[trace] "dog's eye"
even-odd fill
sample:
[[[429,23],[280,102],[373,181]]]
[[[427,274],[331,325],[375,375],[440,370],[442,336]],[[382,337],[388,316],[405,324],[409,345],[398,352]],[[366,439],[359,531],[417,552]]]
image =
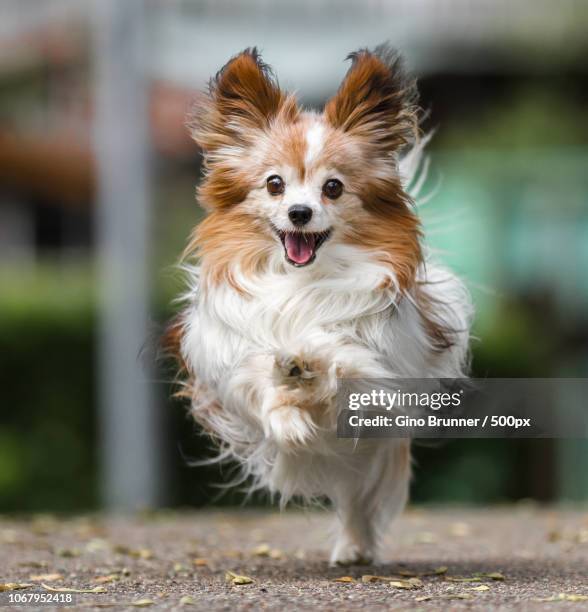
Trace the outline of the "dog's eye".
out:
[[[330,199],[336,199],[340,197],[342,193],[343,189],[343,184],[337,179],[328,179],[323,186],[322,191],[325,196]]]
[[[283,193],[285,188],[285,185],[283,180],[280,176],[276,175],[272,175],[267,179],[266,184],[268,192],[272,195],[279,195]]]

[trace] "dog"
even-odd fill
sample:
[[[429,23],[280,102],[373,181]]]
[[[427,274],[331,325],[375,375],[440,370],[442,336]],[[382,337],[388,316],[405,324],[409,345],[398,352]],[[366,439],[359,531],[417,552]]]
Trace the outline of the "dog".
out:
[[[281,90],[273,73],[253,47],[230,59],[196,101],[188,126],[203,155],[204,174],[196,195],[207,213],[190,238],[182,264],[189,282],[182,310],[168,328],[168,344],[179,357],[182,373],[182,394],[189,398],[191,414],[219,444],[219,459],[237,460],[252,491],[262,488],[279,495],[282,506],[293,497],[309,500],[328,498],[335,508],[338,526],[331,564],[367,563],[380,560],[382,534],[406,503],[411,473],[410,442],[406,439],[341,439],[336,434],[337,410],[334,400],[340,378],[460,378],[467,375],[471,300],[461,280],[434,262],[424,248],[421,224],[408,186],[417,181],[426,139],[420,136],[416,81],[407,75],[400,55],[386,45],[349,54],[351,65],[337,92],[318,113],[301,109],[294,96]]]

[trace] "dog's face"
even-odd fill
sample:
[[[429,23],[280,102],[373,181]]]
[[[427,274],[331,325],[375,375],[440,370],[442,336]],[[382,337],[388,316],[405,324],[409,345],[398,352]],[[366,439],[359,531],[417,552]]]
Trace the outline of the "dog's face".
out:
[[[279,257],[285,267],[304,268],[315,266],[328,250],[344,243],[370,252],[390,267],[399,289],[410,284],[421,257],[418,222],[402,189],[398,173],[398,151],[411,140],[417,129],[414,84],[405,78],[399,59],[384,47],[372,53],[363,50],[351,56],[353,63],[337,94],[328,101],[322,114],[301,111],[293,97],[282,92],[255,50],[248,50],[231,60],[211,82],[208,94],[197,101],[191,125],[194,138],[204,151],[205,175],[199,191],[199,200],[210,213],[196,232],[192,247],[199,251],[204,269],[212,281],[233,280],[235,268],[242,274],[255,273]]]

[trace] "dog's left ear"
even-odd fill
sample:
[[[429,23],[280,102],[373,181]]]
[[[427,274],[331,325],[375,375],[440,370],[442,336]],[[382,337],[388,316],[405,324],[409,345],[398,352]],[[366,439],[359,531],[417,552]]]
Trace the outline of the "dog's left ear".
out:
[[[402,59],[397,52],[386,45],[380,45],[372,51],[363,49],[349,55],[347,59],[351,59],[352,64],[337,93],[325,105],[325,116],[331,125],[352,135],[366,139],[370,144],[378,146],[384,154],[392,153],[413,140],[418,130],[418,116],[416,81],[406,75]]]

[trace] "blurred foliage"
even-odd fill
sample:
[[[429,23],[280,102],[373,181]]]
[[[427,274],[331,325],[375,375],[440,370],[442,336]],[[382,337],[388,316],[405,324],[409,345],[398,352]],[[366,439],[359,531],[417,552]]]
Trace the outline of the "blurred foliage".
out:
[[[481,111],[472,109],[467,113],[444,123],[443,127],[437,134],[431,146],[443,150],[462,149],[466,146],[473,149],[501,149],[510,153],[535,148],[552,147],[585,146],[588,141],[588,123],[581,119],[584,113],[585,101],[573,93],[566,91],[566,86],[556,81],[551,89],[543,82],[537,83],[529,80],[511,90],[499,100],[493,100],[493,104],[483,107]]]
[[[2,280],[3,291],[0,301],[0,370],[2,374],[2,420],[0,428],[0,510],[65,510],[93,507],[97,504],[96,437],[93,406],[95,391],[93,377],[94,318],[89,303],[88,283],[57,282],[46,272],[35,276],[34,291],[26,291],[27,282]]]

